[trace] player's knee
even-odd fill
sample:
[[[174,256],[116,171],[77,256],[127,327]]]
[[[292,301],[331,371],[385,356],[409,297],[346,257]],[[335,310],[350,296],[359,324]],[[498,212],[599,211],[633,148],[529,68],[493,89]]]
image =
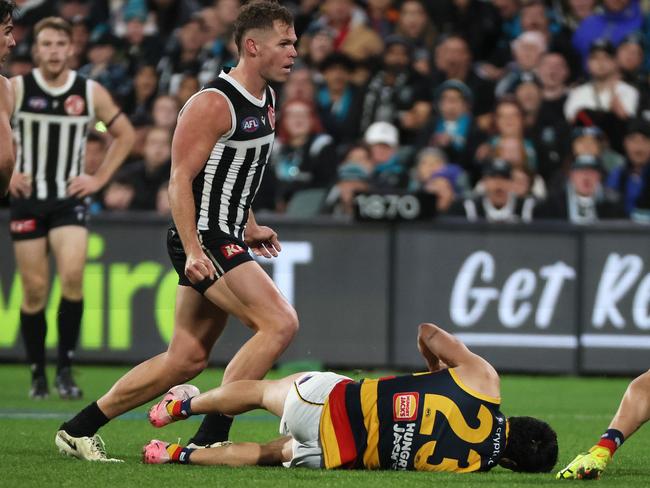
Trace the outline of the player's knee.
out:
[[[634,396],[640,400],[643,400],[650,403],[650,370],[645,373],[639,376],[632,381],[628,387],[629,394]]]
[[[172,354],[168,353],[168,358],[173,366],[170,370],[176,374],[175,383],[181,383],[189,380],[195,377],[208,367],[209,355],[199,350],[198,350],[191,354]]]
[[[274,331],[279,341],[286,347],[293,339],[297,333],[299,328],[299,323],[297,314],[294,308],[287,304],[279,311],[276,321],[277,321],[275,326]]]
[[[45,307],[48,289],[47,282],[44,280],[29,280],[23,282],[23,308],[29,312],[41,310]]]
[[[80,298],[82,293],[83,282],[82,277],[82,273],[76,272],[68,272],[60,274],[61,288],[62,294],[67,297],[72,298]]]

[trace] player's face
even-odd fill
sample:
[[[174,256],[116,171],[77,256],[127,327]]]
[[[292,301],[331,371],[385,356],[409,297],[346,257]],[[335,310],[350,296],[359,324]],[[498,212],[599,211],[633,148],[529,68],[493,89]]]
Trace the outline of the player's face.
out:
[[[259,39],[259,59],[261,68],[260,72],[263,78],[268,81],[279,82],[285,82],[289,76],[297,54],[295,47],[297,39],[293,25],[288,25],[279,21],[275,21],[273,29]]]
[[[73,54],[73,46],[70,38],[64,31],[48,28],[41,31],[36,38],[35,51],[38,67],[45,72],[53,76],[58,75],[66,69],[68,60]]]
[[[11,50],[16,44],[13,35],[13,23],[11,17],[8,17],[5,22],[0,23],[0,66],[2,66],[6,60]]]

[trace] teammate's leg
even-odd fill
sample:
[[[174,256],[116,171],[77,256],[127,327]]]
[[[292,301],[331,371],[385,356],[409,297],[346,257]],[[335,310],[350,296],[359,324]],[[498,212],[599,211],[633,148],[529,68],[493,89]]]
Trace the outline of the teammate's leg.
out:
[[[167,351],[137,366],[117,381],[109,391],[96,402],[90,404],[69,421],[64,423],[61,428],[67,435],[76,438],[92,436],[111,419],[154,398],[176,384],[185,382],[197,375],[206,367],[211,349],[225,326],[227,315],[190,287],[180,286],[177,289],[174,333]]]
[[[237,317],[245,324],[255,331],[254,336],[245,343],[230,361],[225,371],[222,384],[244,379],[260,379],[265,375],[289,344],[297,332],[298,322],[296,312],[281,294],[273,282],[259,265],[252,260],[238,266],[229,271],[217,281],[205,292],[205,296],[220,308]],[[189,443],[196,445],[207,445],[227,439],[230,425],[230,419],[221,415],[206,415],[198,431]]]
[[[61,398],[80,398],[83,394],[74,381],[71,371],[71,361],[76,348],[80,332],[83,309],[83,276],[86,259],[87,241],[87,228],[76,225],[66,225],[51,229],[48,236],[49,244],[56,261],[57,270],[61,285],[61,298],[58,310],[57,322],[59,337],[56,385]]]
[[[47,328],[45,314],[45,309],[49,284],[49,267],[47,253],[47,244],[45,236],[32,239],[18,240],[14,241],[14,249],[17,267],[21,280],[23,293],[20,316],[21,333],[32,373],[32,386],[30,392],[31,398],[45,398],[48,394],[48,388],[45,373],[45,337]]]
[[[628,386],[617,411],[608,428],[601,437],[598,443],[591,448],[588,453],[580,454],[568,465],[557,474],[558,479],[596,479],[600,477],[616,451],[624,442],[628,438],[650,419],[650,369],[632,381]]]

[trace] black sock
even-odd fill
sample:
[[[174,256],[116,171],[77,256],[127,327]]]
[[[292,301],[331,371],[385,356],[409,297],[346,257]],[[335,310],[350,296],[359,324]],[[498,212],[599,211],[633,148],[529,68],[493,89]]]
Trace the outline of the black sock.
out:
[[[63,430],[73,437],[93,436],[102,426],[109,422],[109,420],[97,405],[97,402],[93,402],[86,407],[70,420],[61,425],[60,430]]]
[[[58,311],[58,332],[59,336],[58,345],[58,356],[57,371],[71,366],[71,360],[77,345],[80,331],[83,308],[83,299],[78,301],[72,301],[65,298],[61,298]]]
[[[27,359],[32,369],[32,377],[45,375],[45,339],[47,327],[44,310],[31,314],[21,310],[20,317],[21,333],[27,355]]]
[[[220,414],[206,414],[197,432],[188,442],[188,444],[193,443],[200,446],[228,440],[230,429],[233,421],[232,417],[227,416]]]

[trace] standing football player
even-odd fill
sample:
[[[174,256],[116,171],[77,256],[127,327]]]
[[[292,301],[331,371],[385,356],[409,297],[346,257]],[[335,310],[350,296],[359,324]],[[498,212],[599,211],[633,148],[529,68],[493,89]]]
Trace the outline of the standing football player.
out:
[[[629,385],[622,399],[618,409],[608,428],[597,443],[588,452],[580,454],[567,466],[557,474],[557,479],[598,479],[612,459],[615,452],[623,443],[628,438],[650,419],[650,369],[632,381]]]
[[[14,154],[11,129],[10,123],[11,113],[13,109],[14,99],[9,81],[4,77],[0,75],[0,197],[4,197],[8,190],[14,166]],[[11,0],[0,0],[0,70],[9,55],[11,49],[16,45],[13,35],[13,25],[12,18],[15,7],[15,3]]]
[[[10,230],[23,289],[20,317],[21,332],[32,373],[30,396],[37,399],[47,397],[49,392],[45,371],[46,304],[49,281],[49,251],[53,253],[61,285],[61,298],[58,309],[58,358],[55,384],[61,398],[80,398],[82,393],[72,377],[71,362],[79,335],[83,306],[82,286],[87,244],[87,198],[104,186],[128,155],[134,141],[134,131],[129,121],[114,103],[108,91],[99,84],[83,77],[67,67],[73,52],[71,24],[61,18],[48,16],[34,26],[34,52],[36,67],[31,73],[10,79],[15,97],[14,120],[14,134],[17,142],[16,169],[10,183]],[[84,173],[83,165],[87,132],[96,119],[105,123],[113,139],[102,164],[92,176]]]
[[[189,100],[180,113],[172,144],[172,164],[169,193],[174,225],[168,232],[167,244],[171,260],[179,276],[176,300],[174,333],[167,351],[137,366],[124,376],[104,395],[62,425],[55,438],[57,447],[68,455],[87,460],[109,461],[97,431],[111,419],[154,398],[172,386],[194,377],[206,367],[212,347],[224,329],[228,315],[232,314],[254,331],[254,335],[235,353],[224,374],[223,384],[237,380],[262,378],[290,343],[298,328],[296,312],[248,251],[268,258],[278,255],[281,246],[273,229],[257,224],[251,210],[251,204],[259,187],[271,153],[275,130],[275,95],[268,81],[286,82],[297,54],[294,45],[297,40],[290,11],[274,1],[254,1],[243,7],[234,28],[234,37],[240,53],[240,61],[236,67],[222,72]],[[232,418],[224,415],[209,414],[189,444],[203,447],[227,440]]]

